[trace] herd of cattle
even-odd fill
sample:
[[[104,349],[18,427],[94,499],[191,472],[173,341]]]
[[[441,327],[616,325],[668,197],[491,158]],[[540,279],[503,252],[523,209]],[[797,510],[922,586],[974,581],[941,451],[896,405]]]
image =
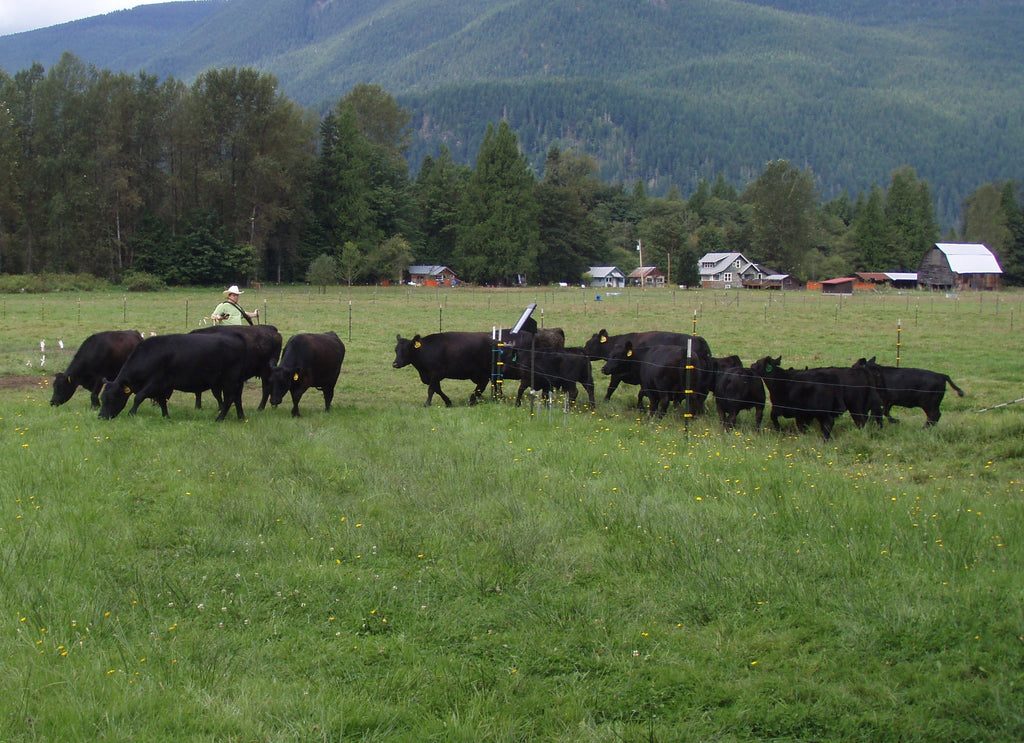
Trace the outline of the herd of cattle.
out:
[[[579,384],[587,392],[591,406],[595,405],[591,361],[604,361],[601,371],[611,379],[604,400],[608,401],[620,383],[639,385],[637,407],[647,398],[651,417],[664,415],[671,403],[687,405],[689,414],[703,414],[707,397],[713,393],[721,422],[727,428],[735,425],[739,411],[754,409],[756,426],[760,427],[767,396],[771,403],[770,421],[778,431],[780,418],[793,418],[800,433],[816,420],[827,441],[837,418],[847,411],[859,428],[871,420],[881,427],[884,418],[896,423],[890,412],[893,407],[920,407],[926,414],[926,426],[937,423],[947,383],[962,397],[963,391],[946,375],[926,370],[884,366],[871,359],[861,359],[849,367],[827,367],[799,370],[781,367],[781,358],[765,357],[744,368],[738,356],[714,357],[704,337],[664,331],[637,332],[611,336],[602,328],[581,347],[565,347],[561,329],[532,331],[502,332],[498,343],[489,333],[450,332],[406,339],[398,335],[394,368],[412,365],[428,388],[426,405],[430,405],[435,392],[448,405],[452,404],[439,385],[442,379],[470,379],[475,385],[469,404],[478,400],[499,369],[502,380],[518,380],[517,405],[528,388],[547,394],[554,390],[565,392],[569,402],[576,402]]]
[[[53,378],[51,405],[60,405],[69,400],[78,387],[89,390],[93,407],[99,407],[99,418],[115,418],[125,407],[131,395],[136,395],[128,414],[134,414],[144,400],[149,399],[160,405],[164,417],[168,416],[167,401],[174,390],[195,393],[196,407],[201,407],[201,393],[211,390],[218,403],[218,421],[224,419],[233,405],[243,419],[242,392],[246,380],[258,376],[262,381],[262,398],[258,409],[263,410],[268,400],[275,406],[281,403],[286,393],[291,395],[293,416],[298,416],[299,399],[311,387],[322,389],[326,407],[329,411],[345,352],[345,346],[334,332],[292,335],[282,353],[282,336],[275,327],[268,325],[252,326],[210,326],[184,334],[144,336],[135,331],[103,331],[89,336],[80,347],[66,370]]]
[[[947,375],[927,370],[884,366],[863,357],[849,367],[782,368],[781,357],[764,357],[745,368],[738,356],[714,357],[704,337],[664,331],[637,332],[611,336],[602,328],[581,347],[566,347],[562,329],[542,329],[530,318],[518,332],[442,332],[410,338],[397,337],[393,368],[414,367],[427,387],[427,406],[437,394],[448,407],[452,402],[439,386],[442,379],[471,380],[475,386],[468,402],[473,405],[491,385],[518,380],[517,406],[528,388],[547,396],[562,391],[573,405],[582,385],[591,407],[595,405],[592,361],[604,361],[601,371],[611,379],[604,399],[608,401],[620,383],[638,385],[637,407],[648,400],[650,417],[663,416],[671,403],[685,406],[687,415],[703,414],[707,397],[712,394],[723,426],[734,426],[740,411],[752,409],[759,428],[767,400],[771,401],[770,420],[777,431],[780,418],[793,418],[800,433],[816,421],[825,440],[830,438],[836,419],[847,411],[859,428],[871,422],[881,426],[893,407],[922,408],[929,426],[937,423],[947,384],[962,397],[964,393]],[[268,401],[275,407],[290,392],[293,416],[299,416],[298,402],[309,387],[320,389],[329,411],[346,348],[334,332],[292,335],[282,350],[282,335],[271,325],[202,328],[191,333],[144,337],[134,331],[104,331],[86,338],[66,370],[54,378],[51,405],[66,403],[80,386],[88,390],[101,418],[117,417],[134,393],[131,415],[146,398],[155,401],[167,417],[167,401],[173,391],[194,392],[198,408],[202,392],[211,391],[219,404],[217,420],[223,420],[233,405],[243,419],[242,392],[245,381],[258,376],[262,382],[261,411]]]

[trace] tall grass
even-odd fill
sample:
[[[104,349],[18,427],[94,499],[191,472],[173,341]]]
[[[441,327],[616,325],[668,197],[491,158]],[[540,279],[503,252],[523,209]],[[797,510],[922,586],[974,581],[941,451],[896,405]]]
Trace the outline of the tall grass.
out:
[[[48,302],[40,319],[38,296],[7,298],[0,330],[0,368],[30,384],[0,392],[0,663],[2,740],[821,740],[988,741],[1024,737],[1024,578],[1024,410],[1018,404],[978,414],[975,410],[1021,397],[1020,294],[978,297],[880,296],[838,301],[817,297],[645,292],[595,300],[591,291],[428,291],[404,289],[346,291],[323,298],[297,290],[251,295],[283,333],[335,329],[349,348],[332,411],[312,389],[293,420],[285,407],[256,412],[256,385],[246,388],[247,420],[214,423],[214,411],[176,394],[167,420],[147,404],[134,416],[100,422],[81,391],[65,406],[50,409],[48,380],[89,332],[118,326],[172,333],[194,324],[215,298],[169,291],[153,297],[94,296]],[[421,407],[427,393],[414,371],[390,369],[395,334],[507,326],[534,300],[547,326],[563,326],[572,345],[598,330],[691,329],[694,315],[716,354],[782,355],[786,364],[845,363],[867,354],[892,363],[900,319],[903,363],[948,372],[969,396],[948,395],[938,427],[924,431],[921,411],[903,411],[901,425],[862,431],[843,418],[827,445],[817,436],[755,431],[741,413],[741,429],[726,434],[712,417],[647,422],[630,407],[631,389],[589,413],[488,402],[468,408],[469,382],[445,382],[456,408]],[[39,340],[46,340],[46,363],[39,369]]]

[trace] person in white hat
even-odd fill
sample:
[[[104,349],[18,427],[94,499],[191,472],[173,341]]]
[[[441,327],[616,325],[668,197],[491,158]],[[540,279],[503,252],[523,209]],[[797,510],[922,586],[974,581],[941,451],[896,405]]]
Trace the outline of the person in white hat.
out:
[[[259,317],[259,312],[245,312],[238,302],[239,296],[242,292],[237,285],[232,285],[223,292],[225,299],[213,311],[211,318],[220,325],[242,325],[244,322],[253,325],[253,319]]]

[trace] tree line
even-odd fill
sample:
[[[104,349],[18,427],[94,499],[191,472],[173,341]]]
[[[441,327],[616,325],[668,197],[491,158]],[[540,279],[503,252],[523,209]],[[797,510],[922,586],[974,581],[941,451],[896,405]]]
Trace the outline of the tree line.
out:
[[[698,257],[708,252],[738,251],[774,269],[807,281],[863,271],[911,271],[940,235],[930,188],[909,165],[893,171],[889,184],[872,186],[868,192],[821,201],[822,184],[810,169],[774,159],[740,188],[724,179],[702,180],[686,198],[673,186],[664,197],[649,197],[645,184],[603,183],[597,160],[583,151],[549,149],[539,174],[531,167],[516,134],[505,119],[487,125],[473,165],[462,164],[445,145],[410,169],[411,114],[380,86],[360,84],[319,117],[280,94],[275,77],[249,68],[210,69],[189,85],[177,80],[99,70],[68,54],[47,71],[37,64],[12,76],[0,70],[0,274],[82,273],[117,281],[142,275],[170,285],[223,284],[244,281],[347,283],[401,281],[409,263],[448,264],[465,281],[484,284],[578,282],[591,265],[615,265],[627,272],[638,264],[637,241],[643,241],[645,264],[658,266],[675,283],[696,285]],[[998,255],[1008,283],[1024,284],[1024,214],[1019,183],[1002,181],[980,185],[964,202],[959,227],[944,238],[986,243]]]

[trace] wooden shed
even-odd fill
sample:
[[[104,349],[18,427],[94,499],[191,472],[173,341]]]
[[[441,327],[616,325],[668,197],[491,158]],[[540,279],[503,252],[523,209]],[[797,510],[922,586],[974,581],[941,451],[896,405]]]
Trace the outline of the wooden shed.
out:
[[[857,277],[841,277],[821,281],[822,291],[825,294],[852,295],[855,282],[857,281]]]

